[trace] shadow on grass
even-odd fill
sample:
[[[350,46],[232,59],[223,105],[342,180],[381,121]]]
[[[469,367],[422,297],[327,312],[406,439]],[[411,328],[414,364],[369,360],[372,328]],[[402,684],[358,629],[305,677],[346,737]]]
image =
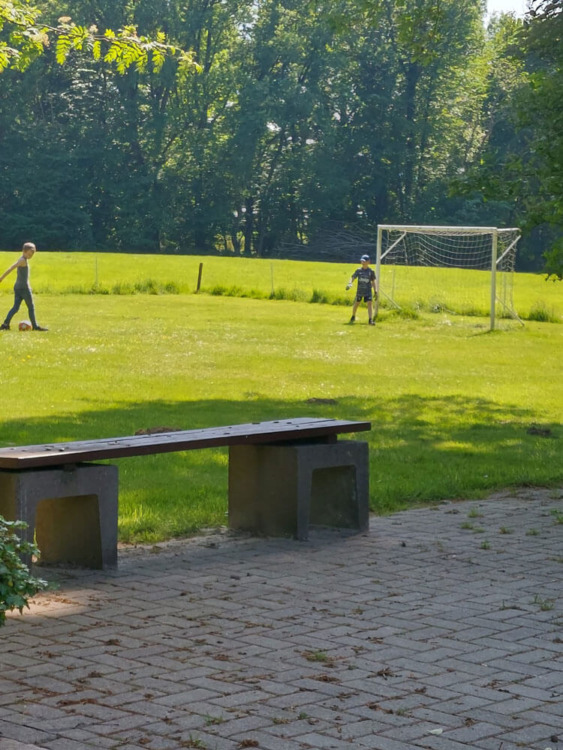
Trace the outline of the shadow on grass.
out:
[[[174,402],[151,401],[34,420],[4,422],[2,433],[2,445],[18,445],[132,435],[138,430],[165,427],[187,429],[306,416],[372,421],[372,431],[356,435],[370,444],[370,493],[372,510],[384,514],[418,504],[458,498],[480,497],[498,488],[527,484],[548,485],[561,481],[560,448],[561,424],[542,423],[538,429],[536,412],[521,406],[501,406],[491,401],[461,397],[428,397],[405,395],[381,401],[376,398],[341,397],[333,403],[320,395],[311,402],[267,399],[250,392],[245,401],[220,401],[214,400]],[[116,460],[120,468],[120,533],[123,541],[154,540],[193,533],[202,528],[225,524],[227,484],[227,448],[176,453]]]

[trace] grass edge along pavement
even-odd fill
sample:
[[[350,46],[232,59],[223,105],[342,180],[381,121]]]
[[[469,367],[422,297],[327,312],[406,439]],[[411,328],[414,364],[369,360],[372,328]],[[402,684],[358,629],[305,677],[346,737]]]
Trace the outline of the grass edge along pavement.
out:
[[[370,436],[372,510],[379,513],[450,498],[482,497],[498,488],[525,484],[554,485],[560,480],[561,390],[557,352],[563,337],[563,327],[537,323],[505,333],[481,334],[478,329],[395,319],[369,332],[367,325],[347,326],[339,308],[291,303],[190,295],[134,296],[43,295],[37,300],[52,327],[46,340],[13,330],[2,337],[4,410],[2,444],[24,444],[133,434],[138,429],[165,425],[184,429],[298,416],[340,417],[374,422]],[[120,539],[153,541],[197,532],[200,528],[224,525],[226,508],[227,451],[220,450],[122,461]],[[33,386],[25,390],[25,419],[22,414],[22,372]]]

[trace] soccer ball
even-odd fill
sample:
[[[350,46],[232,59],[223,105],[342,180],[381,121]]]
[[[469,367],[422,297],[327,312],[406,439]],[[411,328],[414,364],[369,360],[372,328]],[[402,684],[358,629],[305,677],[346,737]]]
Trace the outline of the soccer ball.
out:
[[[31,322],[27,320],[24,320],[19,323],[19,330],[22,331],[32,330],[32,326]]]

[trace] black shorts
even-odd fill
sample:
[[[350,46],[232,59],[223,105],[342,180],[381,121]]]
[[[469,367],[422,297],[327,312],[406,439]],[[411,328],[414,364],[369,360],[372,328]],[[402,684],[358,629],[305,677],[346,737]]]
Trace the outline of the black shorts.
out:
[[[366,302],[371,302],[373,299],[371,289],[368,293],[364,294],[357,294],[356,297],[356,301],[359,302],[363,301]]]

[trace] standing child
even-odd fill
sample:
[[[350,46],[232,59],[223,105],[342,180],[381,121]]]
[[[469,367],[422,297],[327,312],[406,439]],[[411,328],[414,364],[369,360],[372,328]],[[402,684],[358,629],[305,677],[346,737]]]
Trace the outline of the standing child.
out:
[[[33,256],[36,250],[35,244],[28,242],[23,245],[21,257],[0,276],[0,282],[10,273],[17,268],[17,276],[14,288],[14,302],[13,306],[8,313],[5,320],[0,327],[1,330],[9,330],[11,320],[18,311],[21,305],[22,301],[25,301],[29,314],[30,321],[32,325],[32,329],[38,331],[47,331],[48,329],[38,325],[35,316],[35,312],[32,291],[29,282],[29,261]]]
[[[373,300],[377,298],[376,278],[375,273],[369,266],[370,260],[368,255],[361,256],[361,267],[355,270],[348,283],[346,289],[350,289],[355,279],[357,279],[357,290],[352,312],[350,323],[355,323],[356,312],[361,301],[365,301],[367,305],[369,320],[369,325],[375,325],[373,314]]]

